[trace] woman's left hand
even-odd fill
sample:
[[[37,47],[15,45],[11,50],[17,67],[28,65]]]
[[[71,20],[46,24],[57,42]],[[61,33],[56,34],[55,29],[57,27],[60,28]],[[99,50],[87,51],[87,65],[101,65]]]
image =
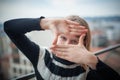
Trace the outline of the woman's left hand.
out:
[[[79,41],[78,45],[70,45],[72,44],[64,45],[52,45],[52,47],[50,48],[53,53],[54,54],[58,57],[59,57],[66,60],[77,63],[78,64],[85,64],[93,68],[95,68],[97,61],[97,59],[95,55],[91,52],[86,49],[83,43],[83,42],[85,35],[86,34],[82,34],[79,39]]]

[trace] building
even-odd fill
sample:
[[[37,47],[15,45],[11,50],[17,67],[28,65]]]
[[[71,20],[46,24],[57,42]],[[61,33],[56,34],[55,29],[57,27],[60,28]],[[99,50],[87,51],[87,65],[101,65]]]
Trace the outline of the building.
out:
[[[110,45],[117,44],[120,40],[120,17],[98,17],[90,18],[91,17],[87,18],[86,19],[89,25],[92,32],[91,31],[92,37],[92,47],[106,47]]]
[[[33,68],[32,65],[28,59],[23,55],[21,51],[17,49],[17,48],[9,39],[4,32],[2,26],[0,26],[0,77],[2,80],[6,80],[15,78],[20,76],[23,75],[33,72]]]

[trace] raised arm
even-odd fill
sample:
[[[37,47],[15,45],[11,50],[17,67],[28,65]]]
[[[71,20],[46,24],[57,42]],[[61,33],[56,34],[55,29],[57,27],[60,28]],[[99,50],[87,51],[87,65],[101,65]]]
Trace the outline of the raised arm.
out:
[[[29,18],[15,19],[7,21],[4,23],[4,30],[7,34],[8,36],[14,43],[25,55],[33,64],[34,62],[33,66],[36,62],[37,63],[39,51],[39,49],[38,45],[33,42],[29,40],[25,34],[25,33],[35,30],[42,30],[41,25],[40,27],[40,22],[41,18],[44,18],[42,17],[40,18]]]

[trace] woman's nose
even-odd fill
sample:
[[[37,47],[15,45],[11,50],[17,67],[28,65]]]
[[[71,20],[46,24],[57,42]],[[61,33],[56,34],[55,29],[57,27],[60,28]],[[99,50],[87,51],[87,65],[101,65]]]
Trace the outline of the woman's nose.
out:
[[[67,40],[65,44],[68,45],[66,44],[71,44],[69,40]]]

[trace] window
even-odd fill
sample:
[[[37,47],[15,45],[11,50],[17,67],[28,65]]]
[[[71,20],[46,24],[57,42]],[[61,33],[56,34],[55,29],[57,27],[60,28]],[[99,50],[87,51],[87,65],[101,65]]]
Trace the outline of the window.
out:
[[[25,72],[26,75],[28,73],[26,69]]]
[[[27,62],[25,61],[27,60],[24,60],[24,64],[25,66]]]
[[[19,64],[20,62],[20,61],[19,57],[13,57],[13,62]]]
[[[22,73],[22,69],[20,67],[19,72],[21,75]]]
[[[17,69],[15,68],[13,68],[13,72],[16,73],[17,71]]]

